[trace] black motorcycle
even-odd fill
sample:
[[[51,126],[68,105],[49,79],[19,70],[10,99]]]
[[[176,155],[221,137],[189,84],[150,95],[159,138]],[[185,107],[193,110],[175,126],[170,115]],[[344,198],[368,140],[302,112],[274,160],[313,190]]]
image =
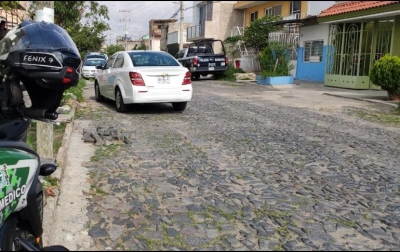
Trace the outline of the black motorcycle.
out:
[[[9,32],[0,42],[0,188],[0,249],[8,251],[69,251],[64,246],[51,246],[43,248],[42,236],[43,232],[43,218],[44,190],[38,176],[50,176],[57,168],[54,163],[41,163],[40,156],[26,144],[27,131],[32,119],[44,121],[50,123],[57,119],[56,110],[60,104],[64,91],[70,87],[76,86],[79,80],[79,72],[81,61],[78,49],[66,31],[57,25],[45,22],[23,21],[20,25]],[[27,107],[24,100],[22,86],[26,90],[31,101],[31,106]]]

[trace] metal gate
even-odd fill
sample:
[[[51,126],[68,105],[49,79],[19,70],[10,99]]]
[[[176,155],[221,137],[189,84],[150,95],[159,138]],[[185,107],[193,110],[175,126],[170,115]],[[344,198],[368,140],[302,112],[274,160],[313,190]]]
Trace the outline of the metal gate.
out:
[[[326,81],[331,86],[362,89],[375,89],[379,88],[369,82],[369,72],[375,61],[391,51],[391,45],[393,25],[393,18],[386,20],[378,20],[355,23],[343,23],[330,26],[326,66]]]

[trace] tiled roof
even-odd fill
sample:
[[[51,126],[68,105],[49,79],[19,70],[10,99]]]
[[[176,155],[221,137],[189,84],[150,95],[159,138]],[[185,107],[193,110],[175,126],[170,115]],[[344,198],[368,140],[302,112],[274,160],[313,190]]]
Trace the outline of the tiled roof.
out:
[[[320,17],[324,17],[336,15],[346,13],[358,11],[368,9],[384,6],[392,4],[399,3],[400,1],[347,1],[349,2],[338,3],[323,11],[317,16]]]

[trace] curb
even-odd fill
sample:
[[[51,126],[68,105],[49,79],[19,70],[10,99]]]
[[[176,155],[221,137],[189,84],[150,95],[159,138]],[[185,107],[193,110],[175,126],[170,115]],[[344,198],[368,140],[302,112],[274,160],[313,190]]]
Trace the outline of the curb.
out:
[[[341,95],[327,93],[323,93],[323,95],[326,95],[336,97],[348,99],[362,101],[378,104],[390,106],[396,108],[400,107],[399,106],[395,104],[387,102],[377,100],[361,98],[356,97],[352,97]]]
[[[67,153],[69,149],[70,142],[74,124],[74,117],[77,105],[76,103],[72,103],[72,108],[69,114],[64,118],[60,118],[56,121],[67,123],[63,137],[62,144],[57,153],[55,161],[58,167],[56,171],[50,177],[57,179],[58,183],[57,189],[54,197],[45,196],[45,200],[44,211],[45,214],[43,222],[43,238],[44,246],[50,245],[52,244],[47,244],[51,241],[52,231],[52,225],[54,221],[57,206],[61,190],[61,185],[67,160]]]

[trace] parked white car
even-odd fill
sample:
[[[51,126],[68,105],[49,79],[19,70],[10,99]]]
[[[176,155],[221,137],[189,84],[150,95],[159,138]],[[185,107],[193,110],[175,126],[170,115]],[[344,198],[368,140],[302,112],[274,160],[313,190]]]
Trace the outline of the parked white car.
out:
[[[101,65],[105,65],[106,61],[105,59],[101,58],[89,58],[83,63],[81,71],[81,74],[84,79],[94,78],[97,72],[101,70],[96,69],[96,66]]]
[[[175,111],[181,112],[185,110],[187,104],[192,98],[192,92],[191,75],[187,68],[183,67],[175,58],[168,53],[160,51],[120,51],[111,56],[104,66],[97,66],[98,71],[95,81],[95,98],[99,102],[106,98],[114,100],[118,112],[126,112],[128,104],[141,103],[171,103]]]

